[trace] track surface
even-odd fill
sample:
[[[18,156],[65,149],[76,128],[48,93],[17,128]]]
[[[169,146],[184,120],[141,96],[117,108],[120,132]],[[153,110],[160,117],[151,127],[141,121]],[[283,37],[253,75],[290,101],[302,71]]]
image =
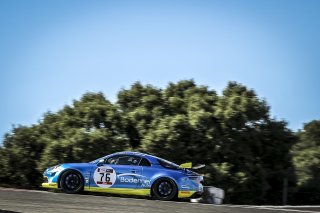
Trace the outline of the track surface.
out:
[[[170,202],[142,199],[126,198],[90,195],[72,195],[61,193],[57,193],[42,191],[24,190],[4,188],[0,188],[0,212],[80,212],[109,212],[116,213],[123,212],[128,213],[145,212],[166,213],[170,212],[197,213],[204,213],[208,212],[213,213],[262,213],[285,212],[301,212],[310,213],[319,212],[320,208],[316,207],[264,207],[248,206],[216,205],[180,202]]]

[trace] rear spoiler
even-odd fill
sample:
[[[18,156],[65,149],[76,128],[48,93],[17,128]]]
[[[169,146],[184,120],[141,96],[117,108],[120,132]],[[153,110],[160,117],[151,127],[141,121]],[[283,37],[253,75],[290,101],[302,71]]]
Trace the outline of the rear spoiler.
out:
[[[193,169],[195,170],[200,169],[205,167],[205,164],[198,164],[194,166],[192,166],[192,162],[186,162],[188,163],[184,163],[179,166],[181,168],[189,169]]]

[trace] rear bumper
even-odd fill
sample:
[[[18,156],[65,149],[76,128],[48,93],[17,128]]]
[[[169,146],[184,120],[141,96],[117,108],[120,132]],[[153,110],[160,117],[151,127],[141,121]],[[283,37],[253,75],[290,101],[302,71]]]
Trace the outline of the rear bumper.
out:
[[[196,192],[189,198],[200,198],[201,197],[203,193],[201,192]]]
[[[202,193],[203,192],[197,191],[179,191],[178,196],[178,198],[196,198],[201,197]]]
[[[192,196],[195,192],[196,191],[192,191],[182,190],[178,192],[178,198],[188,198]]]

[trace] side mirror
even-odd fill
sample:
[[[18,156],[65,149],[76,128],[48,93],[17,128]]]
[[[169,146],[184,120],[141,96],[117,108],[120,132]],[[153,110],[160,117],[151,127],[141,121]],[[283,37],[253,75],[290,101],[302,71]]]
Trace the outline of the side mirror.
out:
[[[104,159],[100,159],[97,164],[97,166],[103,166],[104,164]]]
[[[184,163],[179,166],[180,168],[191,169],[192,167],[192,162],[186,162],[188,163]]]

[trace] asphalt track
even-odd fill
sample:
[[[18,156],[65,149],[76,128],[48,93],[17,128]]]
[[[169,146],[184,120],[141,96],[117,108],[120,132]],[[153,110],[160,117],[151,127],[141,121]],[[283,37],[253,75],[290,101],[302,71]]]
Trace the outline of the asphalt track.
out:
[[[296,207],[288,206],[284,207],[266,206],[247,206],[225,205],[217,205],[181,202],[161,201],[146,199],[127,198],[107,196],[85,195],[72,195],[68,194],[43,191],[27,190],[4,188],[0,188],[0,212],[80,212],[88,212],[135,213],[139,212],[162,213],[180,212],[187,213],[204,213],[208,212],[213,213],[254,213],[293,212],[302,212],[309,213],[320,212],[320,206],[317,207],[313,206]]]

